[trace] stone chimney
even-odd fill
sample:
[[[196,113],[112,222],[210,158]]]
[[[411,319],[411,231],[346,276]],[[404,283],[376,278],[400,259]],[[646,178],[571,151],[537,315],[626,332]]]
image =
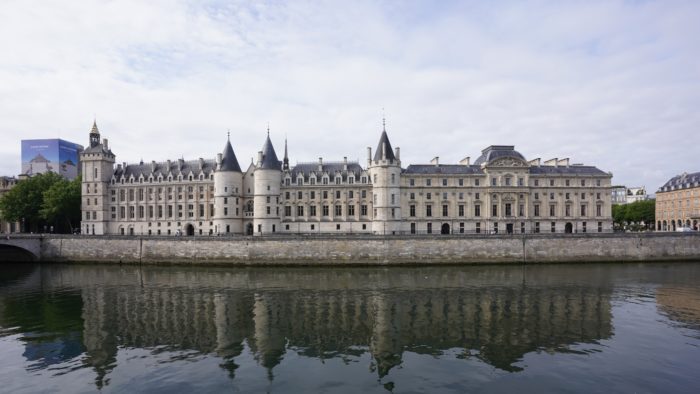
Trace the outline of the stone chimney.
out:
[[[103,146],[105,150],[106,150],[110,149],[108,147],[108,139],[104,138],[103,141]]]
[[[348,167],[348,163],[347,156],[344,157],[343,166],[343,170],[346,171],[347,171]]]
[[[322,157],[319,157],[318,167],[318,171],[321,172],[322,172],[323,161]]]
[[[400,147],[396,147],[395,150],[395,157],[397,161],[400,161]]]
[[[439,156],[434,157],[431,161],[431,164],[434,164],[435,166],[439,166]]]
[[[460,166],[461,165],[469,166],[470,164],[470,157],[466,157],[459,161]]]

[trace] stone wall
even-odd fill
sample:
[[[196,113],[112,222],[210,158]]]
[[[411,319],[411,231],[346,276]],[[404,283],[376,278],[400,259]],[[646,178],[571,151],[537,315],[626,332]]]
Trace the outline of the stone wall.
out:
[[[700,233],[648,233],[644,234],[586,234],[510,236],[502,235],[458,237],[454,236],[392,236],[382,237],[374,236],[300,237],[284,236],[264,238],[252,237],[221,238],[215,237],[153,237],[149,238],[127,237],[49,236],[41,238],[41,260],[46,261],[58,261],[172,263],[221,263],[247,265],[282,264],[310,264],[314,265],[335,264],[484,263],[632,261],[700,260]]]

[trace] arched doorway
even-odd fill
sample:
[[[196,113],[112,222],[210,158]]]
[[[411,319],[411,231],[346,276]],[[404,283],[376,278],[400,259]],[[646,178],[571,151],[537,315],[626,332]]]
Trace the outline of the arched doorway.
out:
[[[450,234],[450,228],[449,224],[445,223],[441,226],[441,234]]]
[[[188,224],[187,226],[186,224],[185,231],[187,236],[194,236],[194,227],[192,224]]]
[[[573,231],[573,226],[571,222],[567,222],[565,225],[565,233],[572,233]]]
[[[253,224],[249,223],[246,227],[246,235],[253,235]]]

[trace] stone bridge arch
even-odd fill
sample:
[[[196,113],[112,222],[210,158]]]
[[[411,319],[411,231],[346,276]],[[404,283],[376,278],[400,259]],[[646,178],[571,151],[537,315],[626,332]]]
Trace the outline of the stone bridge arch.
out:
[[[39,261],[41,254],[41,241],[40,237],[33,237],[3,236],[0,240],[0,262],[34,261]]]

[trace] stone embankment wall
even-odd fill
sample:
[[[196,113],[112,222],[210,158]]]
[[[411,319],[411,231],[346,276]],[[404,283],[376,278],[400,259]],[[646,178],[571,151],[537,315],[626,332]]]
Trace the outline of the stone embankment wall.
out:
[[[686,233],[644,233],[636,234],[502,235],[457,237],[453,236],[386,236],[291,237],[287,236],[259,238],[249,237],[227,238],[205,237],[171,237],[165,238],[143,237],[44,236],[41,241],[41,261],[67,261],[143,263],[222,263],[242,265],[287,264],[336,264],[489,263],[584,262],[625,261],[700,260],[700,234]]]

